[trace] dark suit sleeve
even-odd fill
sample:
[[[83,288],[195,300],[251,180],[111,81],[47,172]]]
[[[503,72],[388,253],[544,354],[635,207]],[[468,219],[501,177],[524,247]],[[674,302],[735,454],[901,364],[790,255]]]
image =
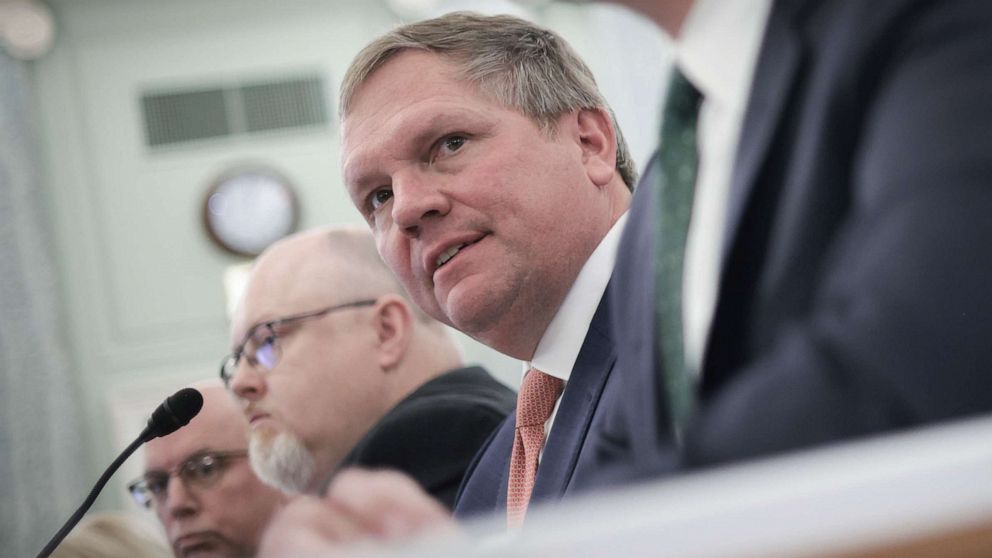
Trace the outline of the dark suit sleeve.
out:
[[[759,352],[709,401],[688,433],[685,457],[689,465],[700,465],[760,455],[863,434],[991,411],[992,389],[988,368],[992,362],[992,247],[992,9],[983,2],[934,2],[907,15],[882,49],[891,54],[856,109],[863,112],[859,142],[836,154],[839,161],[852,160],[846,221],[826,257],[813,307],[805,319],[790,324]]]
[[[504,419],[505,411],[454,396],[428,398],[407,403],[385,417],[352,452],[347,464],[375,468],[390,468],[402,470],[413,477],[424,489],[451,509],[461,480],[471,460],[499,423]]]

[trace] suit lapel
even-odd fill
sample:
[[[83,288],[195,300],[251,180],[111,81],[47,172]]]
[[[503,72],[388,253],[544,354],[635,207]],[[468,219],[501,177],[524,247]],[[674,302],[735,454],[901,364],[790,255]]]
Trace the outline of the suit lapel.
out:
[[[558,500],[563,496],[569,484],[586,437],[592,417],[597,406],[605,383],[617,358],[610,333],[608,296],[604,295],[592,321],[561,400],[540,464],[531,499],[532,503],[541,500]],[[505,481],[502,500],[505,507]]]
[[[591,323],[562,398],[539,468],[531,501],[560,499],[568,486],[605,383],[614,365],[616,354],[610,333],[608,297],[605,293]],[[509,465],[514,440],[515,410],[507,418],[477,457],[476,463],[470,465],[466,480],[456,502],[455,517],[461,519],[482,513],[505,513],[506,508]]]
[[[505,421],[509,428],[501,429],[496,440],[499,458],[496,462],[498,469],[492,473],[499,478],[497,485],[500,487],[497,493],[495,511],[499,513],[505,512],[507,508],[508,488],[508,480],[510,463],[515,433],[515,421],[516,409],[514,409]]]
[[[506,508],[508,472],[514,438],[515,410],[503,422],[479,451],[474,460],[469,466],[455,502],[454,517],[458,519],[465,519],[469,517],[504,512]]]
[[[785,2],[777,2],[770,13],[764,40],[755,69],[753,83],[744,118],[732,179],[720,268],[725,271],[728,258],[734,243],[760,170],[768,156],[774,135],[785,109],[790,90],[794,82],[802,55],[800,41],[790,21],[795,7]]]

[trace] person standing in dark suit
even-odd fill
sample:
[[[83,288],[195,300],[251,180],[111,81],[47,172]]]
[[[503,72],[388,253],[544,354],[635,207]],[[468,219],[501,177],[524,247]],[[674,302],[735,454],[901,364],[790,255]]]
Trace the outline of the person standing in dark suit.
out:
[[[288,493],[320,494],[341,464],[403,470],[448,508],[474,454],[513,407],[515,394],[480,368],[461,368],[461,356],[445,327],[414,307],[376,252],[371,234],[359,228],[319,228],[287,237],[265,251],[255,263],[232,327],[232,353],[224,362],[221,375],[251,423],[250,460],[260,479]]]
[[[611,299],[621,375],[604,396],[613,412],[598,424],[602,457],[635,478],[759,457],[992,411],[992,385],[987,370],[992,361],[992,299],[987,292],[992,276],[992,164],[992,5],[986,2],[950,1],[767,0],[743,3],[682,0],[650,2],[620,1],[648,15],[676,39],[676,74],[672,88],[689,101],[668,103],[659,156],[640,184],[618,256]],[[669,210],[688,182],[688,224]],[[673,295],[681,299],[673,314],[657,304]],[[680,264],[675,280],[663,277],[671,260]],[[674,161],[689,169],[687,181],[679,178]],[[685,234],[684,247],[670,240]]]

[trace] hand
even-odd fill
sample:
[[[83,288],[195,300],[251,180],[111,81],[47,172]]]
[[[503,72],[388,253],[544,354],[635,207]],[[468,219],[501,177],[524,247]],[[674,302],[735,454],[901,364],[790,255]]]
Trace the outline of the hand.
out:
[[[347,545],[371,541],[389,541],[433,531],[450,534],[456,530],[453,521],[445,508],[426,493],[410,477],[394,471],[370,471],[358,469],[348,469],[337,474],[324,497],[300,496],[288,504],[271,522],[263,539],[259,554],[260,558],[303,555],[333,555]]]

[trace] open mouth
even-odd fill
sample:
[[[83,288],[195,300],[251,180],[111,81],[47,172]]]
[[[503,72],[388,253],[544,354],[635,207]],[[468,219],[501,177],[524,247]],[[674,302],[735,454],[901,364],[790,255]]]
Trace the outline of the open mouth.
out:
[[[453,259],[461,250],[478,242],[485,236],[471,242],[463,243],[452,246],[440,254],[435,262],[436,267],[435,270],[439,269]]]

